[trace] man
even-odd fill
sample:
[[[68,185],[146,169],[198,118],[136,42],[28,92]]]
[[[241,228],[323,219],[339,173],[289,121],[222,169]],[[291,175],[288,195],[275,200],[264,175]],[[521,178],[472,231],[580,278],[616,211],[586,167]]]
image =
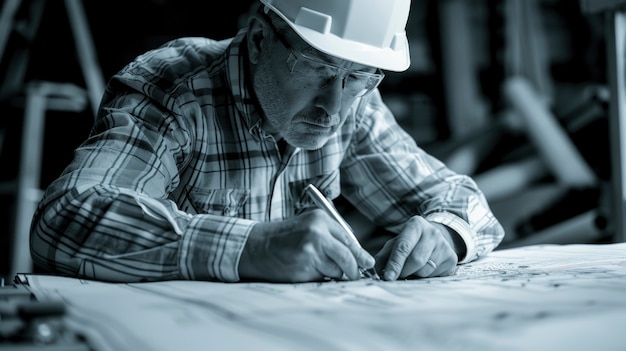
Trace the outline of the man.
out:
[[[279,282],[318,281],[324,279],[360,279],[359,269],[376,268],[385,280],[451,275],[459,263],[469,262],[493,250],[505,234],[473,180],[455,173],[426,153],[398,125],[376,89],[386,70],[403,71],[410,65],[405,29],[411,0],[260,0],[259,12],[252,13],[247,26],[231,40],[217,41],[201,38],[181,38],[140,56],[109,81],[91,136],[77,149],[73,160],[60,177],[49,186],[34,218],[31,233],[31,253],[35,264],[58,274],[104,280],[129,282],[177,279],[210,280],[229,282],[255,280]],[[319,187],[329,200],[341,195],[379,226],[395,234],[374,257],[354,242],[341,226],[313,203],[303,190],[309,183]]]

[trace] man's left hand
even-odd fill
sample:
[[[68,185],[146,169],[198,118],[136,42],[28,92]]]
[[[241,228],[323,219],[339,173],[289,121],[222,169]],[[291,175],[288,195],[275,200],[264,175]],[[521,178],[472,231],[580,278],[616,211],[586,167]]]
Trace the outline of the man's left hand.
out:
[[[442,224],[431,222],[420,216],[413,216],[406,224],[403,230],[394,238],[386,242],[382,249],[375,255],[377,271],[383,271],[383,279],[388,280],[404,279],[411,277],[426,277],[445,276],[453,274],[456,270],[458,259],[451,236],[446,227]]]

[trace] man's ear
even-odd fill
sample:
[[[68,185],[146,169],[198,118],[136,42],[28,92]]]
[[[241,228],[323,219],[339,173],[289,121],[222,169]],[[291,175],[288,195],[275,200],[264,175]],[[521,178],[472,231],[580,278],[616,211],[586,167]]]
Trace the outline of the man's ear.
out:
[[[271,34],[271,28],[259,14],[255,13],[248,19],[248,24],[247,45],[250,61],[252,64],[256,64],[263,50],[269,49]]]

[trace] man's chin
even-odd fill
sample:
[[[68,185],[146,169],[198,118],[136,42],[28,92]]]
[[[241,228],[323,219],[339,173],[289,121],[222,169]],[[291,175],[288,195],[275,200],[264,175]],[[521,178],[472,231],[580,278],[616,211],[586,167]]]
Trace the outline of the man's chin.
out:
[[[287,140],[289,144],[304,150],[310,151],[317,150],[321,148],[326,144],[329,139],[329,136],[316,136],[314,137],[308,136],[304,137],[300,137],[295,140]]]

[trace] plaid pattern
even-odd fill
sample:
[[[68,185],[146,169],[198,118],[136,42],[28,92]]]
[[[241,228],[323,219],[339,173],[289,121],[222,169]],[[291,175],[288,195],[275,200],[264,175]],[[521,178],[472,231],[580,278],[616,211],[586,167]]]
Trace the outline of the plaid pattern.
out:
[[[418,147],[410,136],[399,127],[377,91],[354,102],[345,125],[321,150],[308,151],[287,147],[286,155],[282,155],[275,139],[261,129],[261,119],[247,85],[246,60],[241,44],[245,35],[243,31],[232,39],[219,41],[202,38],[181,38],[140,56],[111,79],[104,94],[98,118],[89,137],[75,152],[74,158],[60,177],[48,187],[35,215],[31,232],[32,259],[40,266],[60,274],[113,281],[149,281],[171,279],[238,281],[238,261],[251,228],[256,222],[284,220],[313,205],[302,191],[308,183],[316,184],[330,199],[343,195],[378,225],[397,231],[408,218],[417,214],[449,226],[459,233],[467,245],[466,263],[495,249],[505,233],[489,209],[485,199],[470,178],[456,174]]]

